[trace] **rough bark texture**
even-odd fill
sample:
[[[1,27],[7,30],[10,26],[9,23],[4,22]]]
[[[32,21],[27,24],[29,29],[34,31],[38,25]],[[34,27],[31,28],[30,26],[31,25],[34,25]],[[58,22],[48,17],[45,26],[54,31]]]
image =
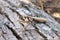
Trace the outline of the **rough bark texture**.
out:
[[[38,7],[33,4],[30,2],[31,3],[26,3],[22,1],[18,0],[0,0],[0,40],[60,40],[60,24],[59,23],[55,21],[55,19],[46,13],[42,10],[38,9]],[[18,21],[26,16],[29,15],[27,16],[33,16],[38,17],[36,16],[41,17],[42,17],[47,19],[45,23],[40,23],[36,22],[30,18],[30,21],[27,23],[21,23]],[[29,26],[26,27],[26,30],[23,31],[24,26],[25,28],[24,24]]]

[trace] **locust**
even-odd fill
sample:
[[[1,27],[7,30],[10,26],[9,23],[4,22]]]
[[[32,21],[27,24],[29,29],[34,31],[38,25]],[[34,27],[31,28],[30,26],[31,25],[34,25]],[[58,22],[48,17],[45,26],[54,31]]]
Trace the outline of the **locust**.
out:
[[[40,22],[46,22],[46,18],[39,17],[35,17],[27,16],[29,18],[33,19],[33,21]]]
[[[46,22],[47,19],[38,17],[27,16],[23,19],[25,20],[21,20],[20,18],[20,23],[24,25],[23,31],[25,31],[28,26],[31,22],[30,22],[29,18],[34,20],[32,21],[33,23],[33,21],[42,23]]]

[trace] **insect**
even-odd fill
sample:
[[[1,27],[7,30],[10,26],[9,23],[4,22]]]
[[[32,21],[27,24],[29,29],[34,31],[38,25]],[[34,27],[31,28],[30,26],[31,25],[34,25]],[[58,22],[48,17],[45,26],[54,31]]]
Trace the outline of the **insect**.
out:
[[[39,22],[46,22],[46,18],[35,17],[27,16],[28,18],[32,18],[34,21]]]
[[[18,21],[22,24],[23,28],[22,31],[26,31],[28,29],[26,29],[31,22],[30,22],[28,18],[23,18],[23,20],[21,19]]]
[[[34,21],[38,22],[42,22],[42,23],[46,22],[46,19],[45,18],[35,17],[27,16],[23,19],[25,20],[21,20],[20,18],[20,23],[23,24],[24,28],[23,29],[24,32],[28,26],[28,25]],[[29,18],[33,19],[33,21],[31,22],[30,23]]]

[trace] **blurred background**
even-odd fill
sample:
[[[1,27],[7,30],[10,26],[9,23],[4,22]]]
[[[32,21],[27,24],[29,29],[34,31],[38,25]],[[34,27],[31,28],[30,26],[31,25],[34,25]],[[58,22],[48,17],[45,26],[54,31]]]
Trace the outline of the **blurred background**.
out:
[[[60,23],[60,0],[30,0],[31,2],[38,6],[39,6],[39,8],[43,10],[53,17],[56,18],[54,19]]]

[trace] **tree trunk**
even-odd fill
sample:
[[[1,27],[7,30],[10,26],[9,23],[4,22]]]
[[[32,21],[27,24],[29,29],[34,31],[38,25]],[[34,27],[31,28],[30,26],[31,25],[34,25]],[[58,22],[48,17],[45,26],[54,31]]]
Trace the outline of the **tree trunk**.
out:
[[[30,2],[25,3],[25,2],[18,0],[0,0],[0,40],[60,40],[60,30],[59,32],[60,28],[60,24],[59,23],[55,21],[55,19],[46,13],[42,10],[38,9],[38,7]],[[20,20],[26,21],[24,20],[26,16],[37,17],[42,17],[48,20],[45,21],[47,22],[37,22],[30,18],[28,19],[27,17],[28,22],[22,22],[21,24]],[[26,27],[26,28],[24,31],[24,27]],[[26,25],[27,25],[28,26],[26,26]]]

